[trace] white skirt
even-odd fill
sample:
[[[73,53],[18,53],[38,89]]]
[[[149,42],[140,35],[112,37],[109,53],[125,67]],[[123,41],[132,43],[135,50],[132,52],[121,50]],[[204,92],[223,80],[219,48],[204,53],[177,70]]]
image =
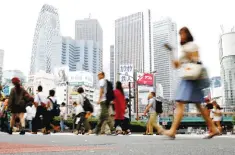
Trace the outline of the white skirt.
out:
[[[215,122],[221,121],[222,117],[220,116],[214,116],[213,119],[214,123]]]

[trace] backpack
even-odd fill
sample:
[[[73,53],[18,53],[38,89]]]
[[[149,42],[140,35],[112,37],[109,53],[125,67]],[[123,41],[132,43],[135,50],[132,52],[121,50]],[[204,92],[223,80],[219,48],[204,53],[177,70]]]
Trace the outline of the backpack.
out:
[[[54,117],[55,116],[59,116],[60,114],[60,105],[57,104],[57,100],[56,99],[54,103],[51,98],[48,97],[48,98],[51,102],[53,105],[53,107],[51,111]]]
[[[110,81],[106,80],[107,84],[107,89],[106,96],[106,100],[109,102],[113,101],[115,97],[114,94],[113,89],[113,85]]]
[[[161,101],[155,100],[156,107],[155,105],[156,109],[155,108],[156,112],[156,113],[161,114],[163,112],[162,103]]]
[[[89,111],[89,112],[93,113],[94,110],[93,105],[92,105],[87,97],[84,97],[84,99],[83,108],[85,112]]]

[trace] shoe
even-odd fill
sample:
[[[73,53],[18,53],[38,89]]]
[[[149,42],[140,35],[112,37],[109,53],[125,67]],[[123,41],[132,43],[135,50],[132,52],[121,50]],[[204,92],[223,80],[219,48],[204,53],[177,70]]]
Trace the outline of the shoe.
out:
[[[37,132],[31,132],[31,134],[37,134]]]
[[[22,132],[21,130],[19,134],[21,135],[25,135],[25,130],[22,130]]]
[[[12,135],[13,132],[11,127],[8,132],[8,134]]]

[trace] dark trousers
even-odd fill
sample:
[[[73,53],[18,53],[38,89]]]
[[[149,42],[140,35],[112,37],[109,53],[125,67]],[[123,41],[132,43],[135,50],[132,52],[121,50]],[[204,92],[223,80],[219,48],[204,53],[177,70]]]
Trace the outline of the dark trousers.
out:
[[[52,123],[53,115],[52,117],[52,112],[50,111],[45,111],[43,117],[43,129],[44,127],[47,131],[50,130],[51,126],[49,125]]]
[[[114,124],[115,128],[118,126],[122,128],[123,128],[123,122],[124,120],[115,119],[115,126]]]
[[[125,118],[123,122],[122,130],[125,131],[130,130],[130,119],[129,118]]]
[[[80,117],[80,120],[77,125],[77,128],[76,128],[78,131],[81,130],[82,127],[85,127],[85,118],[86,120],[85,116],[86,114],[87,113],[83,112],[81,113],[76,117]]]
[[[42,127],[41,120],[40,116],[42,116],[44,120],[45,116],[46,111],[47,112],[45,108],[41,106],[39,106],[38,105],[37,110],[35,117],[32,121],[32,132],[37,132],[40,127]]]

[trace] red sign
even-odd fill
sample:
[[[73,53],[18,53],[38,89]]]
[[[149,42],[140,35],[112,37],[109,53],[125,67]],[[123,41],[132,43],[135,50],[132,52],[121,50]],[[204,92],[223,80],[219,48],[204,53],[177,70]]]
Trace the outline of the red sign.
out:
[[[138,80],[137,81],[138,85],[144,85],[153,86],[153,74],[147,73],[143,73],[143,74],[138,76],[137,78]]]

